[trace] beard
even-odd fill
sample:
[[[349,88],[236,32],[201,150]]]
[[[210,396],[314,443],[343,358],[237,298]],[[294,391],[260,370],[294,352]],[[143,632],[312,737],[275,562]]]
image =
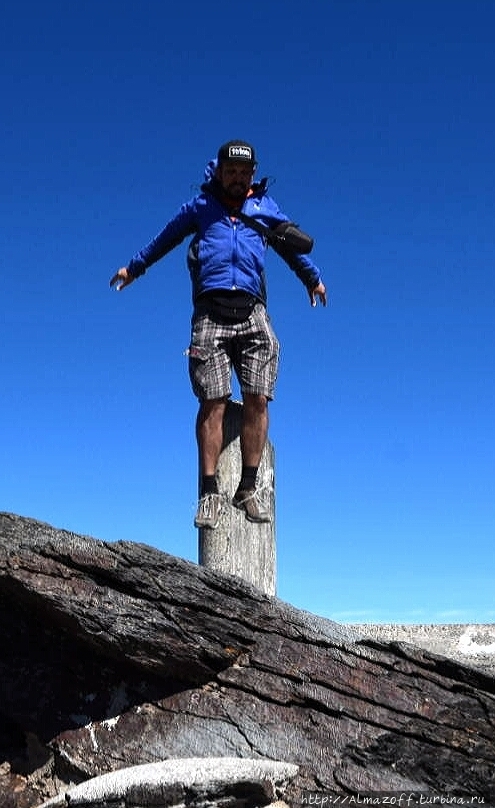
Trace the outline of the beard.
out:
[[[249,190],[249,185],[241,182],[233,182],[228,185],[223,187],[225,195],[234,201],[238,201],[245,198]]]

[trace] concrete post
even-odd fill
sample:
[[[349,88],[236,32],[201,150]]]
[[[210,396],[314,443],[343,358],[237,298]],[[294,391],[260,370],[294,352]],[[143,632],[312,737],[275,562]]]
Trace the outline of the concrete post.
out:
[[[240,446],[240,433],[242,417],[242,404],[238,402],[228,402],[224,419],[224,443],[217,474],[219,490],[226,493],[228,497],[227,505],[216,529],[199,529],[199,563],[214,571],[238,576],[269,595],[276,595],[276,567],[274,487],[274,453],[272,445],[267,441],[258,472],[257,487],[263,489],[263,494],[272,517],[271,523],[256,524],[248,521],[243,512],[229,504],[240,480],[242,464]]]

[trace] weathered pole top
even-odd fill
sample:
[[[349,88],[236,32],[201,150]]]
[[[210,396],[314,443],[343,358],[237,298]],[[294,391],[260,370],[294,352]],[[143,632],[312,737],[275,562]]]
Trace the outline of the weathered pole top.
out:
[[[224,442],[217,473],[219,491],[225,494],[226,505],[216,529],[199,528],[199,563],[214,571],[239,577],[261,590],[266,595],[276,595],[275,503],[274,484],[274,449],[268,440],[265,446],[258,472],[257,487],[271,515],[271,522],[257,524],[248,521],[242,511],[232,506],[231,501],[241,474],[242,465],[240,439],[243,405],[239,402],[228,402],[224,418]]]

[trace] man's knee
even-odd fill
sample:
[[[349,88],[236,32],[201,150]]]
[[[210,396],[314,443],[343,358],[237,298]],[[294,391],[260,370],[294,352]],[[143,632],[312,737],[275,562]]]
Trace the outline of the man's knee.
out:
[[[266,412],[269,400],[267,396],[263,394],[244,394],[243,399],[244,406],[248,411],[252,413],[261,415]]]
[[[205,421],[210,419],[223,418],[227,402],[227,398],[219,398],[215,399],[205,399],[200,401],[198,416],[199,421]]]

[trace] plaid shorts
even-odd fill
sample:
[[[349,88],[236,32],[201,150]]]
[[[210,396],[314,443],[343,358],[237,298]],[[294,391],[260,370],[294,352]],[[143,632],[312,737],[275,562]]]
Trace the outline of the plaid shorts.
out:
[[[232,323],[218,322],[205,313],[193,315],[191,343],[189,349],[189,373],[194,394],[201,400],[229,397],[232,393],[231,384],[231,372],[233,367],[239,382],[242,393],[265,395],[269,400],[273,398],[279,358],[279,343],[274,333],[267,313],[263,304],[257,303],[248,319],[241,323]]]

